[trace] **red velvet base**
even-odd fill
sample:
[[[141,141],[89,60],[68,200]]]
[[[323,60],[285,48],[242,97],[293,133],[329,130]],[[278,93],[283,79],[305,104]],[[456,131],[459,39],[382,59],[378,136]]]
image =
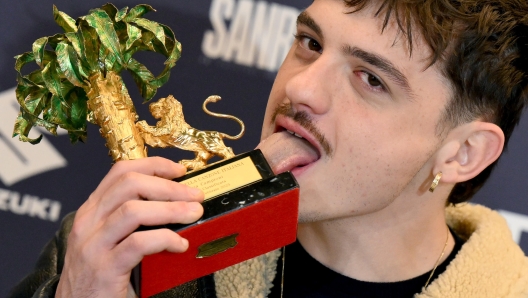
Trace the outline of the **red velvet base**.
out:
[[[296,238],[296,234],[298,210],[298,197],[299,189],[295,188],[272,197],[226,214],[197,225],[192,226],[178,232],[183,237],[189,240],[189,248],[185,253],[179,254],[164,252],[145,257],[140,265],[139,297],[148,297],[179,285],[273,250],[294,242]],[[234,247],[211,257],[196,258],[199,246],[217,239],[228,236],[235,233],[239,234],[235,240],[239,243]]]

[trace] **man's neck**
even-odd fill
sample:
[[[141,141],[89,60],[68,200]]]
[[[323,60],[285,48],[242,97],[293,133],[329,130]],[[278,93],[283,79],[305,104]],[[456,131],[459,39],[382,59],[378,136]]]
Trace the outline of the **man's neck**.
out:
[[[444,213],[443,206],[419,206],[415,204],[404,204],[406,209],[401,209],[400,202],[395,202],[389,206],[372,214],[308,223],[300,223],[298,229],[298,237],[299,241],[309,254],[324,265],[339,273],[359,280],[375,282],[391,282],[409,279],[425,273],[433,269],[445,247],[445,252],[440,262],[446,258],[454,247],[454,239],[447,229]],[[446,236],[448,241],[446,246]]]

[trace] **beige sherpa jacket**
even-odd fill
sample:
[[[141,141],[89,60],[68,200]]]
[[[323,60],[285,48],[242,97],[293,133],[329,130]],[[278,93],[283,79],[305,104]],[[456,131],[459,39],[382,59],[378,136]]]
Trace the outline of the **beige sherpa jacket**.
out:
[[[444,298],[459,297],[469,298],[528,297],[528,259],[523,252],[513,240],[505,221],[498,213],[482,206],[466,204],[455,207],[446,208],[446,216],[448,224],[460,237],[467,240],[455,258],[448,266],[446,270],[421,293],[414,298],[421,298],[440,297]],[[266,297],[270,291],[276,271],[276,264],[281,252],[275,251],[254,259],[236,265],[215,273],[215,278],[217,297]]]

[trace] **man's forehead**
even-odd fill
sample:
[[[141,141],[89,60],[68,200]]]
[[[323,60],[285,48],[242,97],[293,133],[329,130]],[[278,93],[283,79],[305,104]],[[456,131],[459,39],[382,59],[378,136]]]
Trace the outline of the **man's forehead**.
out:
[[[436,64],[431,59],[433,53],[430,47],[425,40],[419,25],[413,22],[414,17],[409,15],[402,17],[403,12],[395,12],[400,8],[397,4],[389,12],[387,3],[391,1],[379,0],[367,0],[363,1],[359,0],[314,0],[311,5],[298,16],[297,22],[299,25],[299,19],[305,21],[307,16],[319,22],[320,18],[315,18],[315,13],[310,13],[314,4],[333,2],[332,4],[340,4],[343,8],[338,12],[347,15],[359,14],[363,17],[371,19],[375,21],[377,31],[381,37],[382,34],[390,37],[390,47],[401,47],[410,58],[414,58],[424,64],[423,70]],[[334,16],[330,14],[324,14],[322,17],[332,18]],[[356,28],[350,28],[351,31]],[[406,23],[409,18],[410,22]]]

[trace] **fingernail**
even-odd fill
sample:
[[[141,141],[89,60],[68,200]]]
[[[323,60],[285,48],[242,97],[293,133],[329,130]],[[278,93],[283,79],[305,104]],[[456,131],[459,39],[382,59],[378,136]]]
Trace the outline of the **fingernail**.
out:
[[[196,198],[202,197],[203,196],[203,192],[200,189],[196,188],[190,188],[189,191],[191,195],[192,196]]]
[[[189,244],[188,240],[184,238],[181,238],[182,245],[185,247],[186,250],[188,248]]]
[[[192,212],[198,212],[201,208],[201,207],[200,203],[196,202],[191,202],[189,203],[188,204],[189,210]]]
[[[186,172],[187,170],[187,168],[181,164],[175,162],[174,164],[178,171],[182,171]]]
[[[172,162],[172,169],[174,177],[172,178],[177,178],[182,176],[186,174],[186,168],[182,165],[173,161]]]

